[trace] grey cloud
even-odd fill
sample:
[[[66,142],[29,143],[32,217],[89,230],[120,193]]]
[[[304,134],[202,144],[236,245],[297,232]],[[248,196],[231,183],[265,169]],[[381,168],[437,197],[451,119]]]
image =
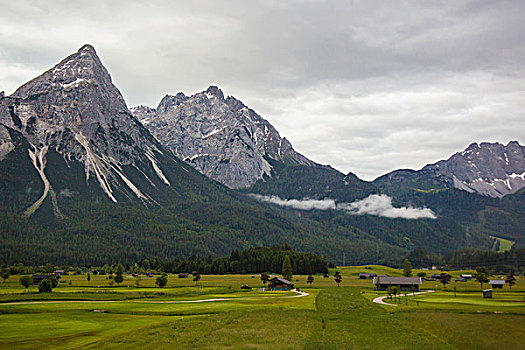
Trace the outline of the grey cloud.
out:
[[[306,198],[301,200],[293,199],[282,199],[277,196],[267,196],[256,194],[251,194],[252,197],[260,201],[301,210],[342,210],[352,215],[371,215],[391,218],[418,219],[424,218],[433,219],[437,218],[435,214],[431,209],[427,208],[401,207],[397,208],[392,205],[392,198],[386,195],[381,195],[373,194],[364,199],[349,203],[337,203],[332,199],[315,200]]]
[[[156,105],[164,94],[182,91],[188,94],[203,90],[211,84],[219,85],[225,93],[236,96],[269,120],[300,152],[318,162],[331,165],[345,173],[351,171],[368,181],[396,168],[418,168],[449,156],[473,142],[517,140],[525,144],[522,131],[525,127],[523,92],[525,88],[525,1],[360,1],[266,1],[262,2],[230,1],[111,1],[81,0],[73,2],[64,0],[42,1],[4,1],[0,15],[0,89],[10,93],[22,84],[50,67],[85,43],[93,44],[129,104]]]

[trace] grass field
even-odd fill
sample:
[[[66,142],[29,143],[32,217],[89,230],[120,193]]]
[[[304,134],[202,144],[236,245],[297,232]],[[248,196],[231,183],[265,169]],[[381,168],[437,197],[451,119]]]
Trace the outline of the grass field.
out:
[[[501,238],[499,237],[491,236],[489,237],[495,239],[492,250],[500,252],[510,251],[515,242],[507,239]]]
[[[434,289],[434,293],[402,297],[395,301],[385,300],[398,306],[379,305],[372,302],[373,298],[387,294],[375,291],[371,280],[358,280],[358,272],[372,272],[394,276],[401,276],[401,270],[372,265],[337,268],[343,275],[342,287],[337,287],[332,277],[315,276],[313,288],[306,287],[306,276],[294,276],[294,284],[310,295],[301,297],[291,292],[262,292],[257,289],[263,286],[258,275],[242,275],[202,276],[201,285],[197,288],[191,280],[170,276],[166,288],[155,287],[153,278],[142,278],[138,285],[133,277],[127,276],[121,286],[110,286],[106,276],[93,276],[88,284],[85,275],[64,276],[58,287],[51,293],[37,293],[36,287],[25,289],[18,284],[18,276],[12,276],[4,283],[0,283],[0,349],[88,348],[99,349],[167,348],[226,349],[491,349],[501,348],[501,344],[514,349],[524,348],[525,328],[525,279],[521,276],[512,289],[494,290],[493,299],[483,299],[477,282],[452,283],[445,288],[435,282],[425,282],[422,289]],[[242,284],[253,286],[254,290],[240,290]],[[216,301],[194,302],[205,299],[220,299]],[[467,271],[454,271],[454,276]]]

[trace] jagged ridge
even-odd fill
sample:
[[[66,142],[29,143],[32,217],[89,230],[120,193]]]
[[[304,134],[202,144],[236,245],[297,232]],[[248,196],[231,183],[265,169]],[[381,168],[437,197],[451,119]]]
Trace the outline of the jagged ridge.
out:
[[[211,86],[205,91],[188,97],[182,93],[167,95],[162,99],[156,109],[144,106],[135,107],[130,110],[151,132],[159,141],[176,155],[187,162],[207,176],[232,188],[245,188],[266,177],[272,176],[272,167],[264,157],[290,164],[300,164],[314,167],[319,165],[296,152],[286,138],[282,138],[274,127],[254,111],[232,96],[225,98],[223,93],[217,86]]]

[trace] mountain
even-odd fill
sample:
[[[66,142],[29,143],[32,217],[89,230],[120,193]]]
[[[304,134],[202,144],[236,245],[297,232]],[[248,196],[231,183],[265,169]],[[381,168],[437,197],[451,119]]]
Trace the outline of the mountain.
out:
[[[63,216],[61,203],[79,197],[95,200],[109,200],[116,203],[137,201],[149,205],[158,205],[171,196],[184,196],[190,183],[203,181],[187,165],[174,157],[160,145],[156,139],[130,113],[120,92],[112,83],[111,78],[92,46],[86,45],[43,74],[20,87],[13,95],[0,99],[0,160],[1,191],[4,195],[3,201],[17,207],[26,207],[25,215],[31,215],[50,198],[56,216]],[[187,177],[181,182],[181,174]]]
[[[231,188],[267,195],[277,195],[286,198],[321,198],[330,197],[345,201],[351,201],[362,198],[377,191],[375,186],[359,179],[352,173],[345,175],[329,166],[317,164],[294,150],[290,142],[279,134],[271,124],[235,97],[229,96],[225,98],[222,90],[215,86],[210,86],[207,90],[188,97],[184,94],[166,95],[156,108],[141,106],[131,108],[132,112],[164,146],[203,174]]]
[[[440,217],[447,218],[464,227],[468,235],[475,234],[487,237],[505,238],[520,246],[525,245],[525,214],[524,210],[525,172],[525,148],[515,141],[511,141],[506,146],[499,143],[473,143],[466,149],[453,155],[449,159],[430,164],[418,171],[410,170],[397,170],[380,177],[373,182],[381,191],[404,203],[431,208]]]
[[[320,166],[295,151],[288,140],[281,137],[275,128],[266,120],[232,96],[224,97],[223,92],[215,86],[211,86],[205,91],[189,97],[180,92],[176,95],[166,95],[160,102],[156,109],[144,106],[133,107],[131,111],[163,145],[205,175],[231,188],[244,188],[267,176],[271,177],[272,167],[267,158],[289,164],[299,164],[314,167]]]
[[[509,194],[514,193],[525,187],[525,147],[520,145],[517,141],[511,141],[506,146],[499,143],[473,143],[466,149],[453,155],[449,159],[440,161],[434,164],[429,164],[419,171],[407,170],[397,170],[376,179],[374,183],[386,187],[393,187],[399,189],[403,187],[414,188],[422,190],[431,190],[443,188],[457,188],[471,193],[475,193],[496,198],[500,198]]]
[[[92,46],[86,45],[49,70],[22,86],[11,96],[0,95],[0,250],[0,264],[53,262],[59,264],[100,264],[120,261],[130,263],[144,257],[165,259],[183,256],[215,254],[222,255],[245,247],[288,243],[296,248],[326,254],[331,261],[345,252],[358,251],[353,261],[394,263],[407,253],[407,248],[388,243],[363,230],[332,223],[325,224],[299,215],[293,211],[262,203],[206,177],[168,150],[133,116]],[[252,169],[259,179],[272,161],[318,169],[323,169],[294,151],[286,140],[280,138],[275,129],[231,98],[225,100],[217,88],[200,95],[204,108],[232,113],[239,119],[239,124],[231,126],[217,122],[215,127],[224,128],[222,136],[233,140],[226,155],[235,159],[255,159]],[[170,106],[185,97],[165,98],[157,110],[170,112]],[[201,106],[187,104],[187,110],[198,110]],[[158,113],[144,108],[143,112],[152,116]],[[202,133],[211,133],[203,124]]]
[[[380,263],[395,264],[414,247],[422,247],[433,253],[441,254],[463,247],[490,247],[494,240],[490,235],[522,242],[524,215],[522,208],[523,190],[498,199],[447,187],[434,191],[421,190],[421,186],[392,191],[395,186],[384,182],[370,183],[307,159],[296,151],[270,124],[235,98],[227,97],[216,87],[190,97],[180,94],[165,97],[155,109],[142,106],[130,110],[93,48],[88,44],[43,74],[22,86],[11,96],[0,94],[0,264],[24,263],[97,264],[120,262],[130,263],[144,257],[165,259],[195,255],[226,255],[233,249],[278,244],[288,244],[301,250],[325,254],[329,260],[340,262],[344,253],[347,263]],[[277,195],[285,199],[327,199],[349,203],[373,194],[386,193],[394,197],[394,206],[430,207],[437,216],[418,219],[351,214],[341,210],[298,210],[258,201],[246,194],[252,192],[267,195]],[[395,212],[414,210],[410,208],[389,208]]]

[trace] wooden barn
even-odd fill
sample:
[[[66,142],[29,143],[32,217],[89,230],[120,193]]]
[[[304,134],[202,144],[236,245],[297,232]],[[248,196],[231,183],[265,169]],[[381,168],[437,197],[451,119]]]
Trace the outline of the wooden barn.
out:
[[[493,289],[502,289],[505,284],[506,284],[505,280],[490,280],[489,283]]]
[[[268,287],[270,290],[275,291],[281,290],[286,291],[293,289],[294,286],[293,283],[283,278],[279,277],[274,277],[269,280]]]
[[[56,276],[53,274],[34,274],[33,276],[32,274],[33,284],[34,285],[38,285],[45,279],[50,279]]]
[[[374,279],[372,278],[377,277],[377,274],[375,273],[359,273],[359,279]]]
[[[386,291],[389,286],[396,287],[403,291],[419,291],[419,286],[421,285],[422,281],[420,277],[396,277],[382,276],[378,276],[373,279],[373,283],[376,287],[377,291],[378,290]]]

